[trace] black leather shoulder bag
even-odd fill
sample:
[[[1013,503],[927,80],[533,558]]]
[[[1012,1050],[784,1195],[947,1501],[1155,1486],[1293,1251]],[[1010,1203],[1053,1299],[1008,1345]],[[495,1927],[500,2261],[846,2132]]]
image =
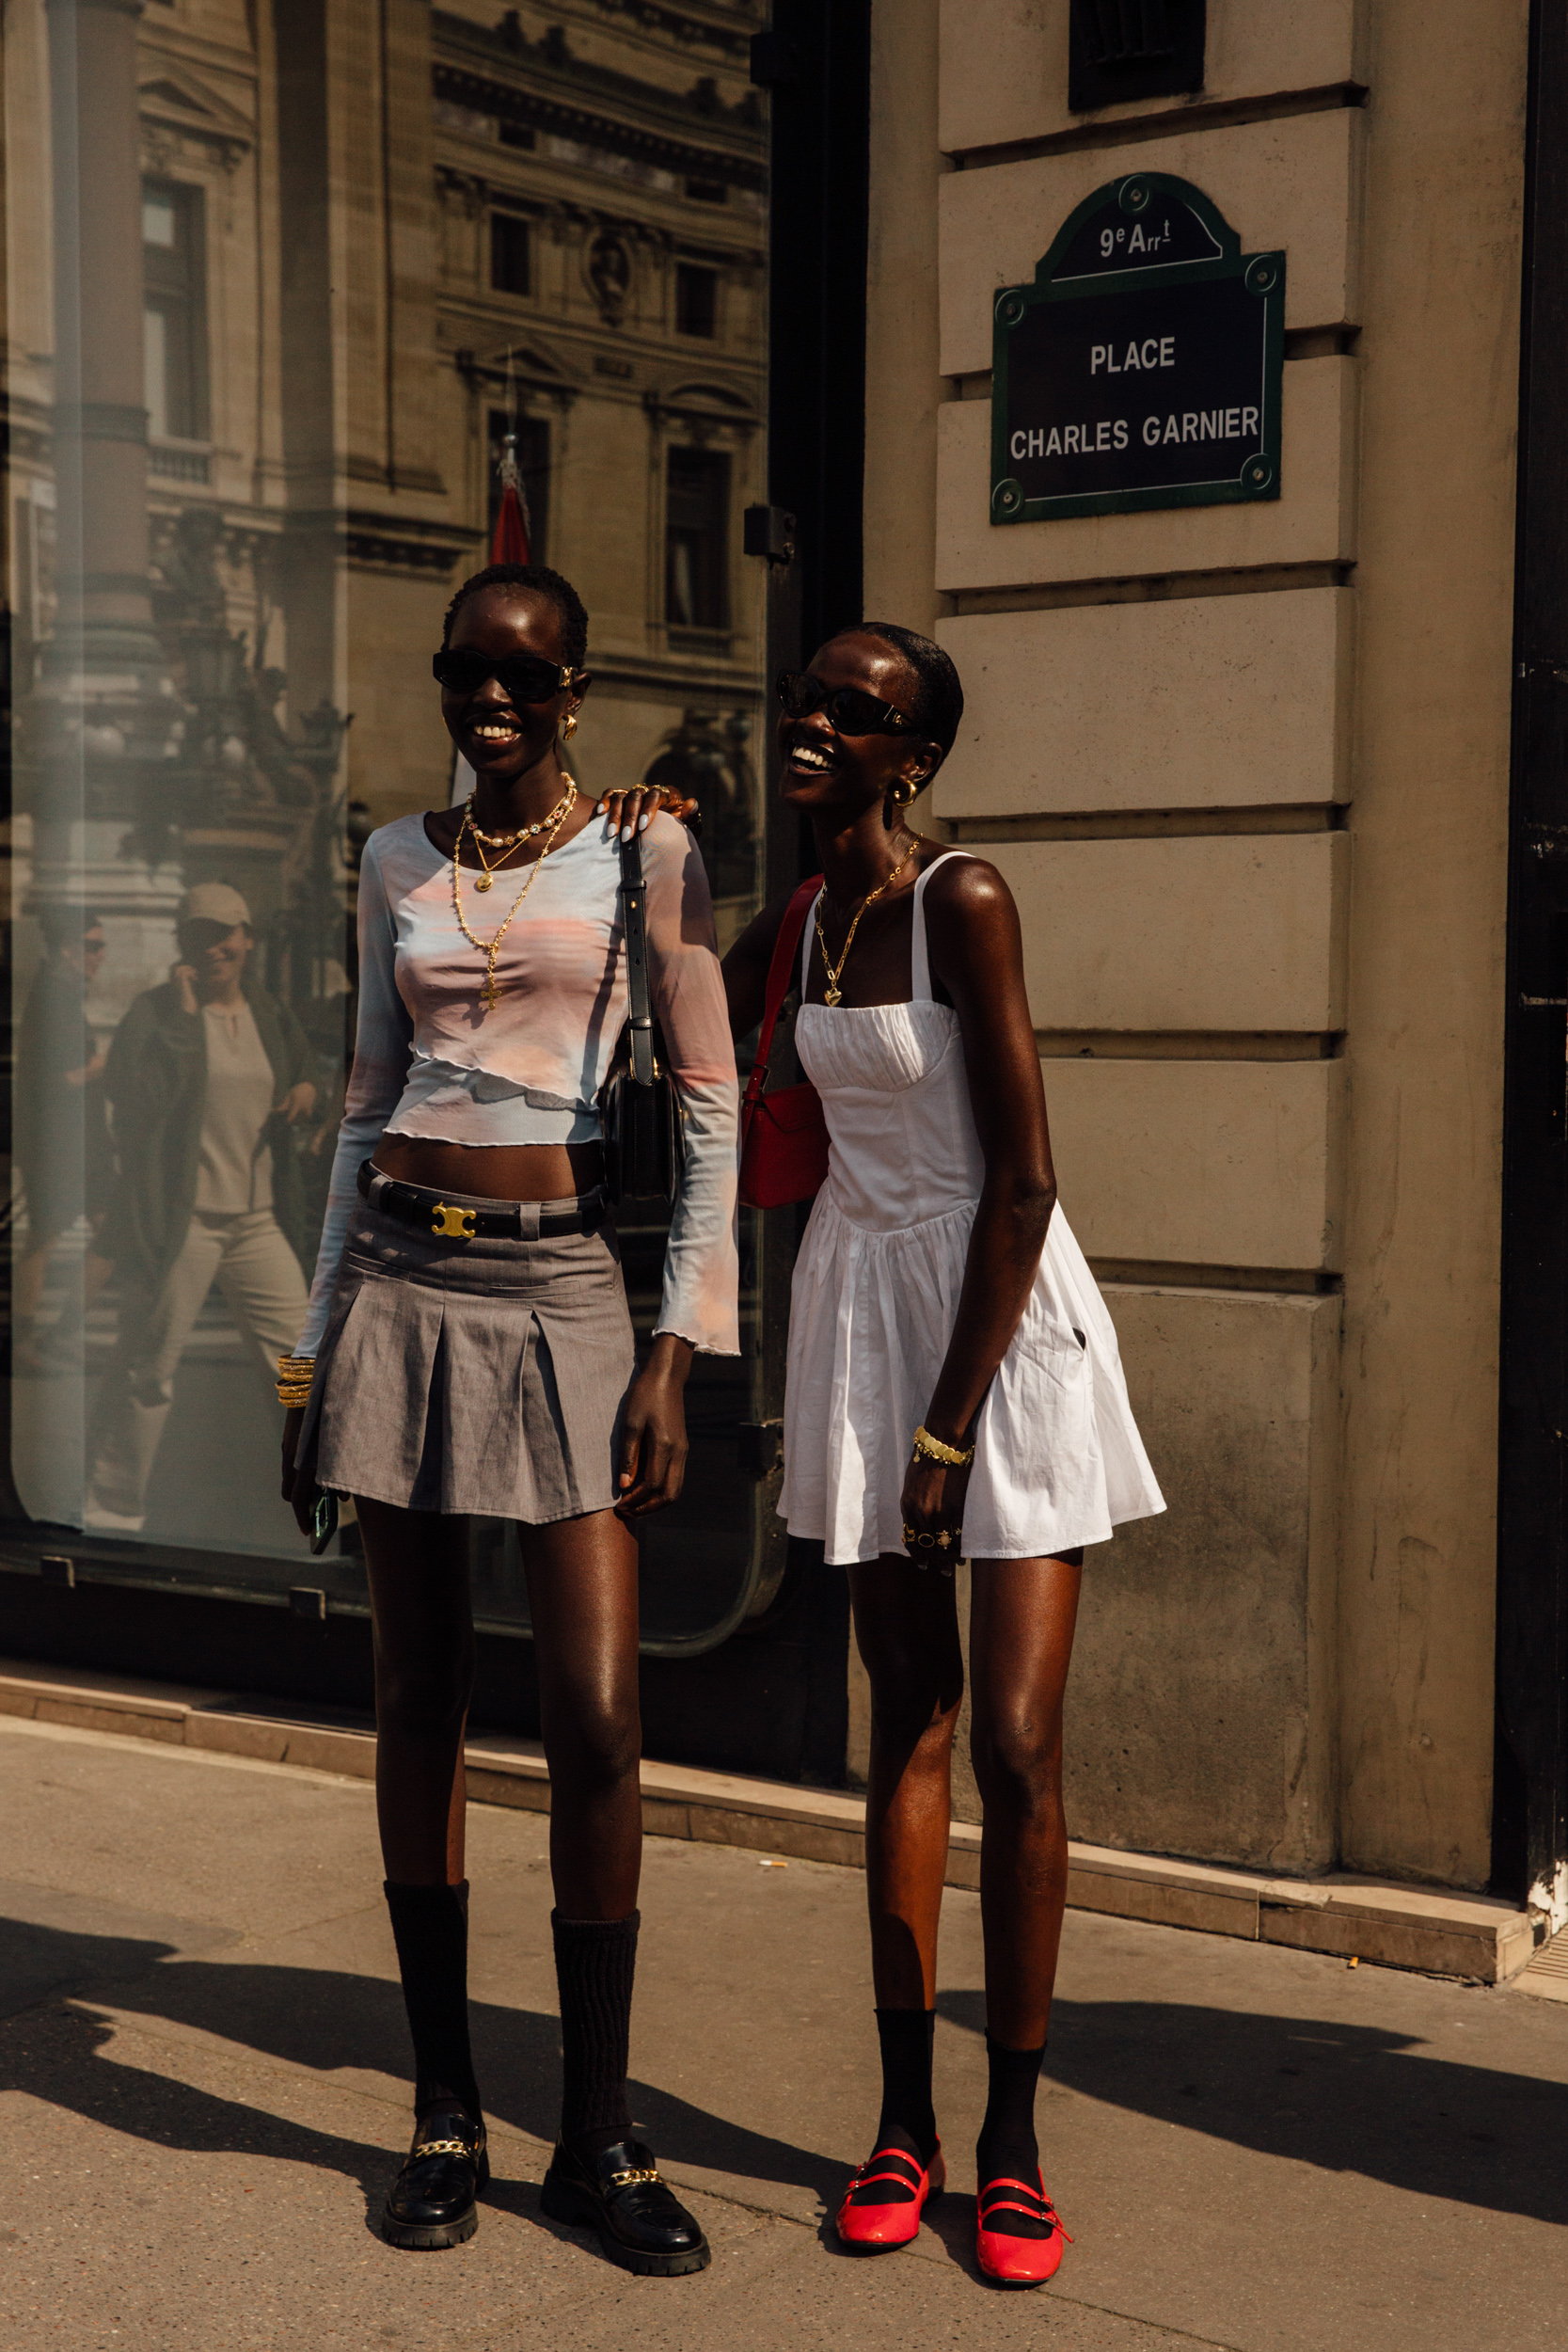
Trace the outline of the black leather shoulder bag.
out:
[[[628,1200],[661,1200],[672,1206],[678,1195],[686,1158],[683,1115],[669,1072],[663,1039],[652,1016],[648,979],[645,909],[647,894],[639,836],[620,845],[623,919],[626,949],[629,1013],[599,1097],[603,1129],[606,1188],[612,1205]]]

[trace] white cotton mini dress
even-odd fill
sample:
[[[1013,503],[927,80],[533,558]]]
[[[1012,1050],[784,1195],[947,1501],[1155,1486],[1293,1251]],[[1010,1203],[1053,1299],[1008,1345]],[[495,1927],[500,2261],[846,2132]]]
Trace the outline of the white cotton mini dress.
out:
[[[793,1535],[824,1542],[826,1563],[842,1565],[904,1552],[900,1499],[914,1430],[924,1421],[951,1338],[985,1167],[970,1103],[958,1013],[931,998],[923,898],[945,856],[926,868],[913,890],[911,1002],[855,1009],[802,1003],[794,1031],[800,1059],[821,1098],[830,1139],[829,1174],[809,1218],[793,1276],[784,1422],[784,1476],[778,1508]],[[962,1553],[974,1560],[1051,1556],[1108,1539],[1117,1524],[1163,1512],[1165,1506],[1132,1414],[1115,1327],[1059,1204],[1052,1216],[1037,1274],[1022,1321],[981,1408],[964,1511]],[[802,993],[816,925],[809,914],[802,937]]]

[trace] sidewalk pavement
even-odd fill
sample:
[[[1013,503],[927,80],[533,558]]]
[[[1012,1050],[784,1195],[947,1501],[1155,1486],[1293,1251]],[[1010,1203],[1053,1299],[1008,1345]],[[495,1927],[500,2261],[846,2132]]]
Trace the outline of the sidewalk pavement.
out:
[[[938,2104],[955,2185],[913,2249],[869,2260],[838,2249],[830,2220],[847,2169],[869,2150],[878,2082],[859,1872],[713,1845],[649,1840],[633,2051],[633,2110],[711,2236],[714,2266],[693,2280],[633,2280],[537,2209],[558,2083],[546,1820],[526,1811],[470,1809],[475,2042],[498,2174],[474,2241],[447,2254],[396,2253],[374,2232],[383,2189],[408,2139],[407,2041],[380,1890],[372,1792],[362,1781],[24,1721],[0,1721],[7,1855],[0,1862],[0,2341],[8,2352],[361,2352],[399,2345],[424,2352],[797,2352],[798,2347],[1050,2346],[1050,2351],[1500,2352],[1560,2334],[1568,2307],[1568,2004],[1082,1913],[1069,1914],[1039,2115],[1047,2185],[1076,2240],[1051,2289],[1007,2296],[974,2270],[973,2146],[985,2084],[978,1898],[947,1890],[937,2041]]]

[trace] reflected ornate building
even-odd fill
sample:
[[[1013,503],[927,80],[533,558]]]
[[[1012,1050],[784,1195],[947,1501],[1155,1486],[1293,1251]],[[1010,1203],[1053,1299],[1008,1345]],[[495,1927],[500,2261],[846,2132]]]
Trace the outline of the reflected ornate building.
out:
[[[766,123],[747,70],[762,0],[574,0],[544,11],[388,0],[12,0],[5,9],[6,554],[10,626],[10,1003],[13,1026],[33,991],[45,909],[92,909],[107,942],[86,1005],[99,1044],[176,962],[175,911],[192,884],[220,881],[241,891],[261,944],[250,970],[305,1025],[320,1076],[315,1123],[288,1138],[301,1210],[288,1244],[309,1270],[350,1040],[356,854],[371,826],[449,799],[453,766],[429,667],[451,590],[486,561],[502,438],[515,438],[536,553],[572,578],[590,610],[594,687],[572,754],[589,789],[657,773],[698,796],[722,943],[751,915],[759,887],[764,566],[741,560],[743,510],[765,494]],[[159,1541],[292,1560],[294,1535],[276,1493],[274,1402],[217,1292],[203,1301],[141,1532]],[[93,1239],[81,1217],[51,1262],[31,1375],[11,1384],[11,1456],[22,1509],[79,1525],[91,1464],[90,1405],[122,1311],[119,1278],[88,1301],[71,1263]],[[728,1588],[752,1549],[756,1490],[733,1466],[733,1422],[753,1409],[745,1364],[714,1378],[710,1531],[668,1537]],[[661,1233],[627,1234],[634,1311],[652,1304]],[[45,1229],[14,1176],[8,1203],[13,1233]]]
[[[446,797],[451,761],[427,669],[447,596],[485,557],[500,436],[515,422],[537,553],[573,578],[592,612],[594,686],[576,748],[587,785],[681,771],[723,835],[721,927],[733,931],[755,885],[754,778],[763,582],[739,557],[741,510],[764,494],[765,127],[746,62],[759,7],[582,0],[544,11],[368,0],[146,0],[138,18],[84,0],[15,0],[6,14],[8,528],[22,967],[37,896],[89,894],[112,917],[106,1008],[161,976],[178,889],[217,875],[242,887],[267,934],[273,977],[320,1015],[346,984],[339,929],[356,831]],[[91,259],[111,221],[120,243],[100,264],[124,300],[139,245],[141,339],[117,338],[118,529],[135,534],[135,393],[146,410],[145,552],[153,631],[135,708],[152,728],[133,773],[125,711],[95,710],[94,579],[132,577],[136,556],[96,563],[88,541],[107,528],[85,389],[81,477],[87,649],[70,676],[84,694],[79,811],[47,726],[51,645],[64,644],[59,343],[61,219],[61,20],[75,21],[77,82],[135,122],[79,157],[84,343],[92,339]]]

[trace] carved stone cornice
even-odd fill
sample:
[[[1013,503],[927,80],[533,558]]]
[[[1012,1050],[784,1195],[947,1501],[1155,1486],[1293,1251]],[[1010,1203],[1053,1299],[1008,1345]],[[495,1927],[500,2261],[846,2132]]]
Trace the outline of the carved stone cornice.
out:
[[[759,114],[725,106],[709,81],[685,96],[571,57],[564,48],[510,49],[499,40],[461,20],[437,14],[433,86],[436,99],[471,111],[589,146],[685,178],[706,180],[760,192],[766,187],[766,128]]]
[[[436,523],[372,511],[350,509],[341,519],[347,561],[356,568],[379,570],[427,579],[446,576],[483,535],[483,532],[456,524]]]

